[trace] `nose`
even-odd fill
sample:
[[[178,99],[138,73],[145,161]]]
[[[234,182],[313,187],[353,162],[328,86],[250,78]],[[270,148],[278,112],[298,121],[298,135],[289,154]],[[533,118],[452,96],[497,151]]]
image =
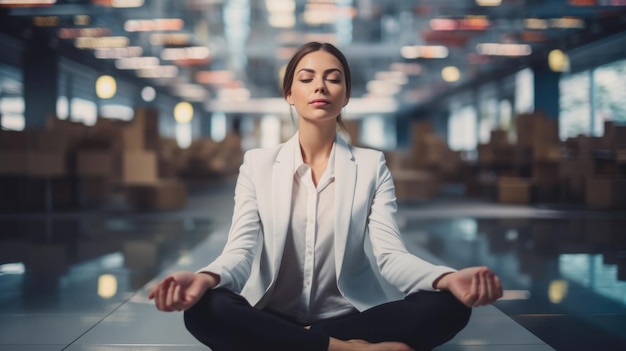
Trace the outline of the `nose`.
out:
[[[324,79],[316,79],[315,82],[315,90],[316,94],[318,92],[322,93],[326,92],[326,89]]]

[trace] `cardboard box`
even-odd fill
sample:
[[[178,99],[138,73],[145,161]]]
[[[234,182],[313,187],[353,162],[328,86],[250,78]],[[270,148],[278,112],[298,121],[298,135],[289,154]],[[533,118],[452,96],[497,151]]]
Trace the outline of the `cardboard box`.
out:
[[[611,208],[626,208],[626,179],[618,178],[591,178],[586,180],[585,189],[585,197],[587,205],[594,208],[602,208],[606,209]]]
[[[129,151],[121,154],[121,168],[120,181],[127,184],[132,183],[153,183],[157,182],[158,178],[157,158],[155,152],[151,151]]]
[[[181,208],[185,206],[187,198],[187,188],[185,184],[179,181],[173,180],[161,181],[152,184],[134,184],[125,186],[125,194],[127,203],[131,208],[145,210],[161,210]]]
[[[49,152],[37,151],[37,152],[28,152],[28,166],[27,175],[34,177],[59,177],[67,174],[67,166],[65,153],[57,152]]]
[[[28,172],[28,154],[26,150],[0,150],[0,175],[26,175]]]
[[[135,113],[132,122],[136,127],[142,131],[144,143],[143,148],[146,150],[155,151],[155,152],[159,150],[160,139],[159,130],[159,115],[157,109],[145,106],[140,106],[135,108]]]
[[[439,193],[439,184],[437,180],[430,172],[411,170],[396,170],[391,174],[394,182],[396,196],[398,200],[415,200],[431,198]]]
[[[115,157],[113,151],[101,150],[79,150],[76,155],[77,162],[76,169],[77,175],[85,177],[112,177],[116,174],[115,163]]]
[[[28,150],[28,137],[25,132],[7,131],[0,130],[0,150]]]
[[[530,203],[531,187],[531,183],[529,179],[523,178],[507,177],[503,177],[498,180],[498,202],[508,204],[526,204]]]
[[[560,162],[543,162],[535,161],[532,166],[532,176],[533,182],[543,185],[547,185],[556,184],[561,181],[560,172],[561,165]]]

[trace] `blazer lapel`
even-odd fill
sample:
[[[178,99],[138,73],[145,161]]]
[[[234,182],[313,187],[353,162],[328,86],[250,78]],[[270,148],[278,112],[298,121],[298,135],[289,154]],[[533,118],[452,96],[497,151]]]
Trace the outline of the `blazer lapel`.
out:
[[[334,247],[335,261],[337,278],[339,278],[343,263],[344,254],[346,247],[352,214],[352,209],[355,192],[357,166],[349,145],[339,136],[336,137],[335,171],[335,205],[336,207]]]
[[[273,230],[270,235],[273,241],[271,257],[273,257],[272,273],[273,281],[276,277],[281,263],[283,251],[287,234],[289,222],[291,215],[291,206],[293,182],[294,154],[298,141],[298,132],[293,137],[286,142],[277,155],[273,168],[272,175],[272,186],[274,197],[272,207],[272,225]]]

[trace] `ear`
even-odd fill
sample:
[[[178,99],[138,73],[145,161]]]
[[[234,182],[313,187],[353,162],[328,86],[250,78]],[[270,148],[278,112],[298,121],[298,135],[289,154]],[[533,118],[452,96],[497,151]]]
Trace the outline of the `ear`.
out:
[[[287,93],[286,100],[290,105],[294,105],[293,98],[290,92],[288,95]]]
[[[341,107],[345,107],[348,103],[350,99],[349,97],[346,97],[344,100],[343,106]]]

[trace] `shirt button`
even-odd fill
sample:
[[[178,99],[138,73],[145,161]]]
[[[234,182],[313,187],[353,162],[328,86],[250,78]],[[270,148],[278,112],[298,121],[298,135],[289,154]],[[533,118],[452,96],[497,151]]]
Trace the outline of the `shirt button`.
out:
[[[310,286],[311,282],[310,280],[307,280],[305,284],[307,285],[305,286]]]

